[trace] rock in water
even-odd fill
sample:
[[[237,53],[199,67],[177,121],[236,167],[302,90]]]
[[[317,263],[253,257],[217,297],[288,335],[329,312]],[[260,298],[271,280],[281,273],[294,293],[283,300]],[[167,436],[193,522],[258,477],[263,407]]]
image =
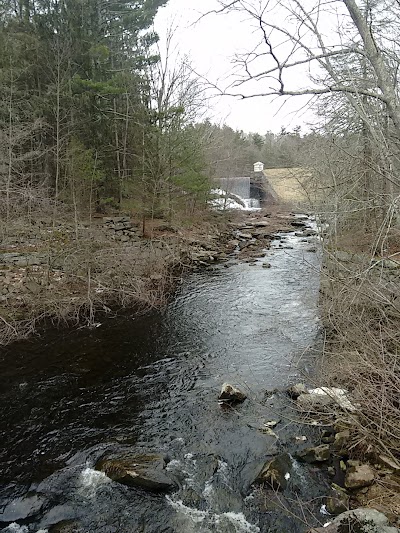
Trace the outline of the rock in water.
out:
[[[349,509],[349,496],[344,489],[336,485],[332,487],[332,495],[327,497],[326,504],[327,511],[332,515],[338,515],[345,512]]]
[[[330,450],[328,444],[323,444],[316,447],[307,448],[302,450],[298,452],[297,457],[301,460],[308,463],[314,463],[323,462],[329,460],[330,456]]]
[[[161,491],[166,491],[172,489],[175,485],[165,472],[165,462],[163,456],[156,454],[150,454],[148,455],[140,455],[129,457],[102,459],[96,464],[96,469],[105,473],[112,480],[131,487],[137,487],[156,492]]]
[[[247,395],[235,387],[228,383],[224,383],[222,386],[221,392],[218,399],[224,402],[243,402],[247,397]]]
[[[286,489],[289,480],[291,476],[292,466],[292,462],[290,456],[287,454],[280,455],[265,464],[254,482],[259,483],[268,483],[273,489],[280,490]]]
[[[40,512],[44,503],[44,498],[38,495],[34,494],[29,496],[17,498],[7,504],[0,512],[0,522],[13,522],[17,520],[23,520],[32,517]]]

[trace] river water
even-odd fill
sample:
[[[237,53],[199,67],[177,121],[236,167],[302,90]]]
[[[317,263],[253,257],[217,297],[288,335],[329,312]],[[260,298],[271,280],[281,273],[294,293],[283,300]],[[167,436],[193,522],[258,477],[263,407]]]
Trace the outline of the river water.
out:
[[[141,317],[109,319],[96,329],[48,333],[45,337],[11,346],[2,354],[0,430],[1,440],[0,528],[9,533],[72,531],[106,533],[155,532],[302,532],[307,528],[297,516],[292,516],[293,501],[303,498],[315,500],[312,511],[318,524],[319,496],[324,487],[323,475],[315,469],[310,472],[293,460],[295,482],[282,506],[269,507],[262,492],[250,486],[262,464],[275,453],[294,450],[294,435],[302,434],[303,428],[284,419],[290,410],[277,395],[265,395],[265,391],[285,387],[289,382],[301,379],[296,360],[304,372],[312,365],[312,348],[318,347],[319,327],[317,311],[319,257],[310,247],[316,243],[291,233],[274,242],[267,254],[253,265],[233,262],[189,275],[166,310]],[[179,485],[179,490],[169,495],[151,494],[115,483],[93,469],[96,460],[107,451],[128,451],[162,452],[168,456],[168,469]],[[248,393],[248,400],[232,409],[223,408],[216,402],[221,385],[228,380]],[[279,439],[261,432],[262,422],[277,417],[283,420],[275,430]],[[78,525],[57,529],[54,524],[69,520]],[[271,268],[262,268],[263,261],[269,261]]]

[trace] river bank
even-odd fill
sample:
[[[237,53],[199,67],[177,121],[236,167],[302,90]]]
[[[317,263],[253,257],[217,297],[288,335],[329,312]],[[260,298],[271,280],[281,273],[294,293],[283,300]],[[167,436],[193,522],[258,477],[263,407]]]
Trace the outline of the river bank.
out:
[[[201,221],[197,220],[192,224],[173,224],[160,220],[149,221],[143,233],[142,222],[121,215],[98,218],[80,225],[78,229],[65,223],[55,224],[45,220],[37,221],[30,227],[16,225],[3,241],[0,248],[0,344],[6,345],[18,339],[29,337],[46,323],[95,326],[100,315],[117,313],[122,310],[132,308],[138,313],[163,306],[180,281],[182,274],[187,270],[223,261],[236,260],[254,261],[260,250],[268,248],[276,233],[293,229],[292,222],[296,223],[295,217],[284,211],[280,213],[276,210],[251,213],[209,214]]]
[[[351,402],[353,407],[343,412],[331,409],[331,426],[335,429],[336,455],[341,457],[342,480],[340,486],[339,498],[347,497],[349,508],[364,507],[382,512],[389,518],[392,525],[399,526],[400,504],[400,439],[398,394],[400,389],[398,352],[399,310],[398,301],[400,293],[397,228],[388,232],[387,238],[390,248],[383,250],[378,255],[376,247],[372,250],[370,244],[373,238],[359,230],[356,235],[342,234],[333,242],[328,238],[324,244],[319,305],[325,332],[324,348],[318,367],[316,387],[322,384],[328,387],[339,388]],[[357,489],[345,485],[346,472],[357,473],[360,485]],[[314,415],[329,419],[327,409],[322,405],[314,404]],[[385,531],[383,524],[379,530]]]

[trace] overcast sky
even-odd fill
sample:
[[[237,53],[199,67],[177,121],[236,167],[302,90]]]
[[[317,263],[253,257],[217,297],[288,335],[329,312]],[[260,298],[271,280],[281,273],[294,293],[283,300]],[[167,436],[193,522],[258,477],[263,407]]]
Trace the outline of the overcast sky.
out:
[[[155,28],[163,43],[166,32],[171,26],[177,27],[176,36],[176,45],[182,55],[186,54],[190,56],[194,70],[220,87],[225,87],[232,79],[232,59],[235,54],[249,50],[256,41],[257,34],[251,26],[251,22],[239,14],[226,14],[222,15],[210,14],[200,20],[201,16],[218,7],[217,0],[169,0],[167,5],[160,9],[155,21]],[[258,98],[243,100],[225,97],[211,99],[210,115],[214,121],[226,123],[236,129],[264,134],[268,131],[279,132],[282,126],[292,129],[299,124],[306,130],[305,123],[310,120],[310,114],[303,111],[304,101],[292,99],[281,108],[284,101],[280,98]],[[258,85],[250,89],[258,91],[263,89]]]

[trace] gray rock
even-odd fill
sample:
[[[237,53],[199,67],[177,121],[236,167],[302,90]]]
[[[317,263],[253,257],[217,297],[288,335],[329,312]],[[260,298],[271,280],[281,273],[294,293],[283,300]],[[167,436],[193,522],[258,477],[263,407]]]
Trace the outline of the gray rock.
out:
[[[315,528],[310,529],[307,533],[399,533],[399,529],[396,527],[391,527],[387,518],[384,514],[373,509],[365,508],[360,508],[353,510],[344,512],[334,519],[327,527]]]
[[[149,454],[147,455],[139,455],[128,457],[105,459],[100,460],[96,465],[96,469],[105,473],[112,480],[125,485],[133,487],[137,487],[156,492],[171,490],[175,485],[171,478],[165,473],[165,462],[163,457],[158,454]]]
[[[221,392],[218,398],[220,401],[227,402],[240,402],[244,401],[247,397],[247,395],[232,385],[228,383],[224,383],[221,388]]]
[[[323,444],[316,447],[306,448],[297,453],[297,456],[299,460],[309,463],[314,463],[323,462],[329,460],[330,456],[330,450],[328,444]]]
[[[339,432],[335,434],[335,438],[334,440],[333,447],[338,454],[341,455],[347,455],[348,449],[348,444],[350,437],[350,431],[347,429],[344,430]]]
[[[38,514],[41,510],[44,503],[44,499],[36,494],[29,496],[16,498],[5,506],[0,513],[0,522],[13,522],[17,520],[23,520]]]
[[[265,262],[262,264],[262,268],[268,269],[271,268],[271,264],[267,262]]]
[[[361,488],[366,487],[372,484],[375,478],[375,473],[371,466],[365,464],[361,465],[350,466],[347,470],[345,478],[345,487],[351,489],[357,489]]]
[[[304,410],[313,411],[326,411],[328,407],[331,409],[340,408],[341,410],[353,412],[356,411],[356,407],[351,402],[348,396],[348,392],[343,389],[332,387],[320,387],[318,388],[308,390],[308,394],[301,394],[298,399],[298,406]]]

